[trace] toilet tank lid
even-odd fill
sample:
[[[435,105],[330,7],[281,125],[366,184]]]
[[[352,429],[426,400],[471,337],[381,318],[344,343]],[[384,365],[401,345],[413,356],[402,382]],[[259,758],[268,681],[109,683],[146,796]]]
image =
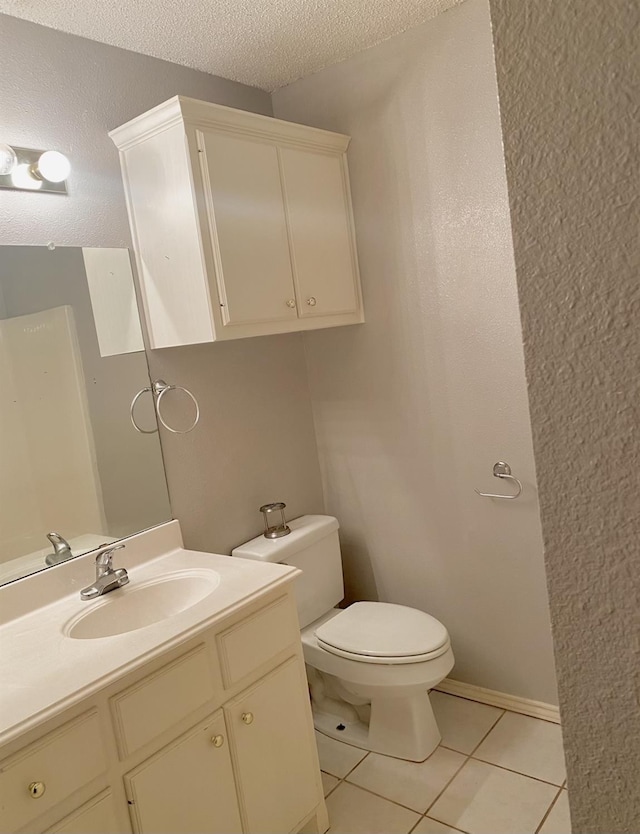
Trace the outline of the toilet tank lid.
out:
[[[260,535],[232,550],[232,556],[268,562],[283,562],[333,532],[338,530],[339,524],[336,518],[324,515],[304,515],[287,523],[291,530],[290,534],[278,539],[268,539]]]

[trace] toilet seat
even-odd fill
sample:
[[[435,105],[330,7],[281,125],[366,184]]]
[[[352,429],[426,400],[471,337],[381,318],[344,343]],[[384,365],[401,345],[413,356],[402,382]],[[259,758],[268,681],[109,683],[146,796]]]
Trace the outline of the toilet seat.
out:
[[[373,602],[359,602],[350,606],[319,626],[314,633],[319,645],[328,652],[342,657],[367,663],[390,664],[401,664],[418,663],[436,658],[448,651],[450,644],[448,631],[436,618],[419,610],[396,604]]]

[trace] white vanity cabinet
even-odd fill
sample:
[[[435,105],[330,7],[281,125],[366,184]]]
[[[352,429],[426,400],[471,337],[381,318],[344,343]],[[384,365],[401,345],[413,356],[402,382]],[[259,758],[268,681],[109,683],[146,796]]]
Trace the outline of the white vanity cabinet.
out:
[[[257,834],[261,832],[324,832],[328,829],[294,599],[290,583],[239,606],[180,645],[127,674],[65,712],[0,749],[0,829],[4,832],[56,832],[68,834],[113,834],[132,831],[136,834]]]
[[[358,323],[364,321],[346,155],[350,137],[178,96],[109,133],[119,150],[151,346],[156,348]]]

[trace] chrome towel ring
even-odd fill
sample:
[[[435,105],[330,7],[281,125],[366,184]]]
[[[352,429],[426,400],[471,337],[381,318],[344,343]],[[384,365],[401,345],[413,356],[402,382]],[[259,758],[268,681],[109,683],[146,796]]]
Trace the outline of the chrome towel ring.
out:
[[[147,392],[152,392],[152,387],[145,387],[135,394],[130,406],[130,417],[132,425],[137,432],[144,434],[152,434],[158,432],[158,428],[157,427],[150,430],[146,430],[140,427],[136,422],[134,413],[135,407],[139,399]]]
[[[158,431],[157,427],[150,430],[145,430],[138,425],[135,418],[135,406],[142,395],[148,392],[152,394],[155,411],[159,421],[165,429],[174,434],[185,434],[191,432],[198,424],[200,417],[200,411],[198,402],[192,392],[181,386],[167,384],[165,381],[160,379],[154,382],[151,387],[146,387],[140,390],[134,397],[131,403],[130,410],[130,419],[135,430],[143,434],[152,434]],[[182,391],[190,397],[194,404],[195,408],[195,416],[192,424],[185,430],[176,429],[169,425],[164,419],[162,415],[161,406],[162,400],[166,393],[172,390],[177,390]]]
[[[521,481],[512,475],[511,467],[505,462],[500,461],[494,464],[493,471],[494,477],[514,481],[517,487],[517,492],[513,495],[508,495],[485,493],[481,492],[477,489],[474,490],[479,496],[507,500],[513,500],[517,498],[521,495],[523,488]]]

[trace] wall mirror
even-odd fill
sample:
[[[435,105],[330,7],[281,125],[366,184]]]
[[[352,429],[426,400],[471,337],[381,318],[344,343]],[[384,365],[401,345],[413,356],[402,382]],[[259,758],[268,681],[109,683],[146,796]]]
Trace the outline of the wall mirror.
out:
[[[0,585],[9,582],[172,518],[158,434],[139,434],[131,425],[129,409],[135,393],[150,384],[134,287],[131,262],[128,250],[64,247],[0,246]],[[137,420],[148,428],[157,427],[150,396],[145,395],[136,410]]]

